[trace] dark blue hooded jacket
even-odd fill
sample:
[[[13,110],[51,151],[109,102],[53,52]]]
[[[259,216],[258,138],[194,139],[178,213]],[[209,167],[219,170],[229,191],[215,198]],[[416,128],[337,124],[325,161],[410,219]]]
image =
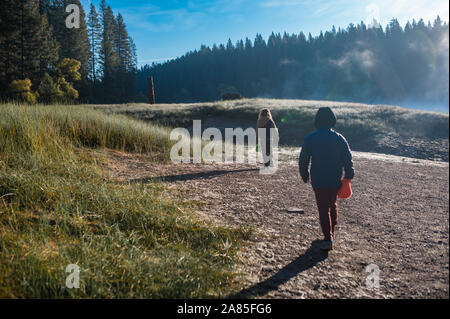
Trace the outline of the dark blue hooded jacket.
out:
[[[330,128],[336,124],[336,119],[330,108],[320,108],[316,116],[315,124],[317,129],[311,133],[306,137],[300,154],[299,163],[299,169],[302,179],[306,183],[310,177],[313,188],[340,188],[343,171],[345,172],[344,178],[351,179],[354,177],[354,172],[351,152],[348,144],[345,138],[340,134]],[[309,172],[309,165],[311,161],[311,167]]]

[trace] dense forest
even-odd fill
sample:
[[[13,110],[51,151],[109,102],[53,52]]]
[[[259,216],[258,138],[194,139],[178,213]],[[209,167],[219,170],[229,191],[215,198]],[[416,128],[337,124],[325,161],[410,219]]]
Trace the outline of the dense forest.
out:
[[[403,28],[395,18],[384,28],[375,21],[367,27],[363,22],[357,25],[350,24],[346,29],[335,28],[317,35],[272,33],[266,41],[259,33],[253,41],[248,39],[208,47],[203,44],[199,49],[162,64],[145,65],[138,70],[136,48],[121,14],[116,15],[108,4],[102,0],[98,9],[92,3],[87,14],[79,0],[0,0],[0,100],[9,99],[48,103],[58,101],[86,103],[121,103],[133,101],[147,101],[147,77],[154,76],[156,102],[193,102],[219,100],[224,93],[239,93],[246,97],[263,97],[342,100],[375,103],[403,103],[445,106],[448,111],[449,97],[449,25],[437,17],[433,23],[421,20],[408,22]],[[73,11],[68,9],[74,5],[79,9],[79,26],[71,27]]]
[[[87,17],[79,0],[0,0],[0,99],[24,100],[31,103],[40,102],[46,103],[57,102],[125,102],[134,99],[136,92],[137,66],[136,48],[132,39],[128,34],[124,20],[120,13],[116,15],[104,0],[101,1],[99,12],[92,3]]]
[[[403,28],[395,18],[384,28],[375,21],[369,27],[362,22],[358,25],[351,24],[345,29],[333,29],[314,37],[303,33],[295,34],[279,34],[272,33],[266,41],[259,33],[253,41],[247,39],[209,47],[203,45],[200,49],[165,63],[142,66],[138,72],[138,90],[140,99],[144,100],[147,93],[147,77],[154,76],[156,98],[157,102],[188,102],[217,100],[225,93],[239,93],[246,97],[264,97],[341,100],[375,103],[420,103],[445,105],[448,111],[449,91],[449,25],[438,17],[434,22],[425,24],[424,20],[408,22]]]

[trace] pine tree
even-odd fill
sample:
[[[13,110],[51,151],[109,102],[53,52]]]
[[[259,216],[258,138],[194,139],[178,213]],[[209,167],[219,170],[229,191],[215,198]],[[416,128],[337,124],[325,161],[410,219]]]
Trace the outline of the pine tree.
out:
[[[114,15],[110,7],[105,7],[105,2],[106,1],[102,0],[101,5],[101,19],[103,31],[102,36],[101,46],[100,53],[100,60],[101,70],[103,81],[111,80],[116,66],[117,60],[116,53],[114,50],[114,46],[115,40],[114,27],[116,23]]]
[[[48,24],[47,15],[44,13],[41,17],[41,29],[39,35],[39,41],[40,45],[39,50],[39,78],[41,78],[51,69],[55,67],[58,61],[59,57],[59,45],[56,40],[53,34],[53,27]]]
[[[39,95],[39,101],[45,103],[52,103],[56,101],[57,101],[58,97],[63,96],[62,92],[58,90],[57,86],[49,75],[48,73],[45,73],[41,81],[38,89]]]
[[[20,24],[20,36],[18,40],[18,45],[20,52],[20,79],[30,78],[32,82],[38,77],[39,71],[39,52],[41,43],[39,41],[42,30],[41,25],[41,18],[39,14],[37,1],[29,0],[22,0],[17,1],[18,7],[16,12],[18,12]]]
[[[130,48],[131,56],[131,58],[127,67],[128,70],[133,72],[136,73],[137,71],[138,58],[137,55],[137,49],[135,44],[132,38],[130,37],[129,36],[128,40]]]
[[[97,95],[103,103],[107,97],[114,101],[131,99],[135,92],[136,71],[137,59],[135,45],[128,33],[122,16],[118,14],[117,21],[111,9],[103,0],[100,7],[100,17],[96,12],[95,7],[91,5],[89,19],[89,33],[85,19],[84,10],[79,0],[0,0],[0,98],[4,98],[10,93],[17,96],[17,92],[9,91],[10,84],[15,80],[21,79],[26,82],[15,82],[15,90],[19,86],[27,87],[30,83],[30,91],[23,93],[28,96],[32,96],[31,88],[50,88],[49,75],[54,77],[54,83],[66,97],[72,100],[78,96],[78,90],[83,101],[92,97],[92,89],[99,93]],[[79,68],[80,79],[69,82],[67,77],[58,75],[58,67],[64,61],[68,61]],[[66,19],[69,14],[65,10],[70,3],[78,6],[80,15],[80,28],[67,28]],[[90,86],[89,81],[100,84],[102,79],[102,85]],[[125,83],[124,91],[120,91],[120,83]],[[98,90],[103,87],[104,91]]]
[[[118,13],[115,34],[115,50],[117,54],[118,58],[119,66],[120,71],[124,72],[129,71],[128,66],[131,64],[130,61],[132,58],[130,45],[129,40],[128,32],[127,32],[125,23],[124,23],[122,15]]]
[[[101,6],[101,20],[103,23],[103,30],[100,54],[100,67],[102,75],[102,85],[103,89],[102,93],[108,102],[117,101],[120,94],[119,83],[118,79],[116,77],[118,71],[120,60],[117,51],[117,35],[115,32],[117,29],[117,22],[110,6],[103,8],[103,0]]]
[[[81,63],[80,71],[82,80],[78,85],[85,87],[87,82],[89,55],[89,42],[84,10],[79,0],[52,0],[48,14],[48,19],[54,30],[54,34],[57,41],[60,45],[59,54],[60,59],[69,58],[77,60]],[[66,19],[69,14],[65,10],[69,4],[74,4],[78,6],[80,15],[80,23],[79,28],[68,28],[66,25]]]
[[[115,34],[115,50],[118,60],[118,65],[114,79],[120,83],[117,87],[119,94],[117,94],[118,102],[125,102],[135,95],[136,70],[135,55],[135,46],[133,49],[134,44],[128,34],[122,15],[118,13],[115,26],[116,27]]]
[[[51,1],[49,0],[39,0],[39,12],[41,15],[46,14],[49,12],[51,5]]]
[[[0,71],[1,81],[9,83],[13,80],[29,78],[33,83],[39,79],[46,69],[56,62],[55,56],[56,44],[54,40],[51,28],[49,28],[45,15],[41,16],[39,12],[39,2],[36,0],[22,0],[18,1],[4,0],[0,3],[1,8],[0,21],[2,31],[0,39]]]
[[[90,47],[89,68],[89,79],[94,83],[94,87],[97,81],[98,77],[98,57],[100,52],[101,44],[101,34],[102,30],[97,12],[94,5],[91,3],[90,11],[88,18],[88,31]]]
[[[20,21],[17,12],[18,9],[16,0],[2,0],[0,3],[0,30],[3,30],[0,33],[0,94],[6,97],[8,84],[13,80],[20,78],[20,54],[17,40],[20,36]]]
[[[137,83],[137,66],[138,62],[137,57],[137,51],[136,46],[132,38],[130,36],[128,39],[131,54],[131,58],[128,62],[127,68],[128,70],[129,85],[129,89],[128,93],[126,97],[127,101],[131,101],[136,97]]]
[[[87,28],[84,9],[79,0],[64,0],[65,8],[70,4],[76,4],[80,9],[80,27],[75,29],[71,29],[65,28],[68,38],[64,39],[64,49],[61,58],[71,58],[77,60],[81,62],[80,71],[81,76],[84,81],[87,77],[88,71],[89,49],[89,44]]]

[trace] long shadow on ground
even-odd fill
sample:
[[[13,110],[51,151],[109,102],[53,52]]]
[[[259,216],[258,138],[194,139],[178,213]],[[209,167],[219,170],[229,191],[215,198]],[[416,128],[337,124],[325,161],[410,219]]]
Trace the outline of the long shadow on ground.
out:
[[[182,174],[176,175],[160,176],[144,178],[134,179],[129,182],[134,183],[145,183],[159,181],[168,182],[183,181],[190,180],[205,179],[209,179],[221,175],[232,173],[236,173],[250,171],[255,171],[260,169],[258,168],[252,168],[248,169],[226,170],[215,170],[203,172],[193,173]]]
[[[316,240],[312,242],[310,247],[301,255],[269,278],[239,292],[229,297],[230,298],[251,298],[263,296],[271,291],[276,290],[283,284],[304,271],[311,268],[328,257],[328,252],[320,250],[319,244],[321,240]]]

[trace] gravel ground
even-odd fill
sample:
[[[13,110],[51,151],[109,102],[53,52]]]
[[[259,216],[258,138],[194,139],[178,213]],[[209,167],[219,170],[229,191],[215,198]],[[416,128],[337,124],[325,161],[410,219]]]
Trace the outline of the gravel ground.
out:
[[[352,185],[354,195],[348,200],[339,200],[339,215],[335,249],[328,253],[318,250],[318,244],[322,238],[314,196],[310,184],[305,184],[300,180],[297,165],[299,149],[281,149],[279,170],[273,175],[261,175],[255,165],[241,164],[151,164],[136,156],[114,152],[108,153],[110,161],[108,169],[121,180],[145,182],[154,177],[160,178],[172,188],[183,190],[184,196],[205,203],[199,214],[215,221],[233,226],[250,226],[255,229],[255,237],[244,249],[241,267],[246,288],[230,297],[248,298],[449,298],[449,163],[404,158],[396,156],[354,152],[354,158],[356,175]],[[305,213],[290,213],[291,207],[301,208]],[[367,286],[375,283],[378,269],[379,288]]]

